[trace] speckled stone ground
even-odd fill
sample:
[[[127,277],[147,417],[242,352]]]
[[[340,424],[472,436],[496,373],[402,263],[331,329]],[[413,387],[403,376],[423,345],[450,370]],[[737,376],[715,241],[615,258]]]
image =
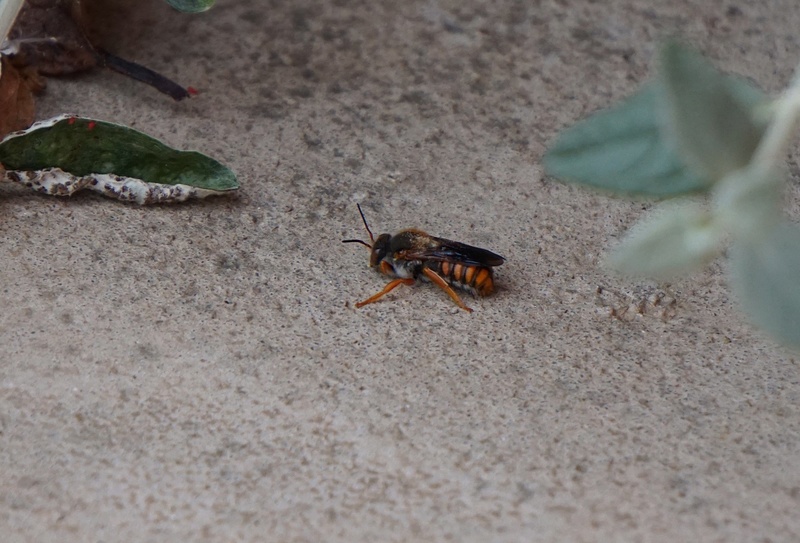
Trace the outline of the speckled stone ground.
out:
[[[199,89],[202,94],[181,104],[107,71],[51,82],[39,105],[39,119],[67,111],[135,126],[180,148],[196,148],[227,162],[241,177],[240,195],[192,204],[143,208],[85,194],[67,200],[28,194],[20,187],[0,185],[0,531],[5,542],[172,541],[798,541],[800,535],[800,372],[797,359],[748,326],[727,290],[723,263],[674,284],[634,282],[611,276],[598,267],[604,252],[651,204],[625,202],[559,184],[543,176],[540,156],[561,127],[633,91],[649,75],[657,39],[679,31],[723,68],[752,78],[773,93],[786,84],[800,56],[800,15],[794,2],[582,1],[222,1],[200,16],[177,15],[153,1],[108,27],[118,52]],[[380,303],[356,311],[352,303],[378,291],[386,281],[368,268],[366,250],[339,240],[364,234],[354,203],[361,202],[375,231],[415,227],[491,249],[509,258],[498,272],[498,295],[470,302],[476,311],[468,316],[431,285],[400,289]],[[789,212],[798,213],[796,146],[790,158]]]

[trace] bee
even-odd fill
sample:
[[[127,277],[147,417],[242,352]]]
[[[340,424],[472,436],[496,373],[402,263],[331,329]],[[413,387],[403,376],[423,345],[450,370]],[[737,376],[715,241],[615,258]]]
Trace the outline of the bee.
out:
[[[371,240],[371,244],[359,239],[342,240],[343,243],[359,243],[371,250],[369,267],[377,267],[381,273],[397,278],[390,282],[378,293],[355,304],[357,308],[375,302],[400,285],[412,285],[419,279],[430,281],[442,289],[462,309],[468,312],[474,311],[464,303],[454,289],[462,290],[477,296],[485,296],[494,292],[493,267],[501,265],[505,262],[504,258],[490,251],[447,239],[435,237],[417,229],[405,229],[394,235],[386,233],[375,238],[368,225],[361,207],[357,204],[362,220]]]

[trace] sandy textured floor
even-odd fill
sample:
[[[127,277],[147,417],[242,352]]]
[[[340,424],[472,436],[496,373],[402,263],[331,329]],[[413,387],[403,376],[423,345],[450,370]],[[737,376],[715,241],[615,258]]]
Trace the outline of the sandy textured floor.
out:
[[[656,41],[678,30],[725,69],[751,77],[772,93],[786,84],[800,56],[800,18],[795,2],[669,2],[653,8],[646,1],[222,1],[200,17],[173,14],[158,3],[118,24],[116,51],[199,89],[200,96],[179,104],[111,72],[51,81],[37,117],[72,112],[136,126],[180,148],[198,148],[228,163],[241,177],[240,195],[187,205],[140,208],[85,194],[68,200],[34,195],[11,185],[0,186],[0,530],[3,541],[454,541],[797,541],[800,537],[800,375],[799,360],[748,326],[728,292],[721,262],[693,277],[670,284],[626,281],[598,268],[604,251],[651,205],[614,200],[543,178],[540,156],[561,127],[631,92],[649,76]],[[380,303],[356,311],[352,303],[380,290],[386,281],[367,266],[367,251],[339,240],[364,235],[355,202],[361,202],[375,231],[413,226],[493,250],[509,258],[497,275],[499,294],[470,302],[476,311],[468,316],[431,285],[400,289]],[[791,210],[798,212],[797,167],[793,148]]]

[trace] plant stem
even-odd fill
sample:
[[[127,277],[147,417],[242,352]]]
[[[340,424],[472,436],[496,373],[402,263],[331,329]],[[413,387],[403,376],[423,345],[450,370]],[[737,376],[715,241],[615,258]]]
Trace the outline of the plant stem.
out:
[[[776,102],[776,107],[773,113],[772,120],[751,161],[752,167],[760,169],[770,169],[783,160],[788,148],[791,136],[800,115],[800,65],[798,67],[790,85]]]

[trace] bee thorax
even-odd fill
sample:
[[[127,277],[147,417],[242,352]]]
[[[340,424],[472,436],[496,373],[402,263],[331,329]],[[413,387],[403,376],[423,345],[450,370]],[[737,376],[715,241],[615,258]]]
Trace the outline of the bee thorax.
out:
[[[422,263],[418,261],[392,260],[387,260],[394,275],[400,278],[408,279],[409,278],[417,278],[420,272],[422,265]]]

